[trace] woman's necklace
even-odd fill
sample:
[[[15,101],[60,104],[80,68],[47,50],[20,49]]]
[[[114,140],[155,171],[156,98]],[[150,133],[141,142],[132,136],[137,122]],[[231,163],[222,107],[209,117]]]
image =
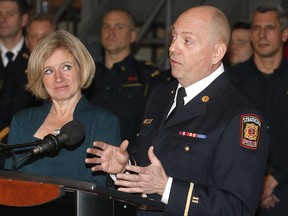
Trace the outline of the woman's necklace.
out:
[[[60,128],[56,128],[53,133],[53,135],[55,135],[56,137],[56,135],[60,134]]]

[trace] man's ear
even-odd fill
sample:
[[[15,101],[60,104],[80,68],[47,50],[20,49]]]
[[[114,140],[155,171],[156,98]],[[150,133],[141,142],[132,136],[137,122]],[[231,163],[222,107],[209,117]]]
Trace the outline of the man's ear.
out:
[[[130,42],[131,44],[135,42],[137,38],[137,32],[134,30],[132,30],[131,33],[131,41]]]
[[[22,15],[21,19],[22,21],[21,20],[22,24],[21,22],[22,27],[25,27],[26,26],[28,22],[29,17],[30,16],[26,13]]]
[[[224,57],[225,54],[227,50],[227,48],[226,44],[222,43],[217,43],[219,44],[215,44],[214,47],[214,51],[213,58],[212,60],[213,64],[217,64],[217,63],[221,62]]]
[[[282,33],[282,41],[285,42],[288,40],[288,28],[285,28]]]

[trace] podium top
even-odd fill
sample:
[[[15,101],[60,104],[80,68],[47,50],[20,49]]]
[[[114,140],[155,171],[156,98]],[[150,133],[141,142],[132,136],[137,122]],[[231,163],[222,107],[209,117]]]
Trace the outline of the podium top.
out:
[[[33,182],[50,184],[54,184],[64,188],[77,191],[78,190],[91,193],[91,194],[103,196],[108,198],[113,199],[133,205],[142,210],[161,211],[163,210],[163,203],[153,200],[141,197],[140,195],[121,192],[114,189],[102,186],[97,185],[94,183],[80,181],[74,180],[55,177],[51,177],[31,174],[23,173],[23,172],[7,170],[0,170],[0,179],[9,179],[29,182]]]

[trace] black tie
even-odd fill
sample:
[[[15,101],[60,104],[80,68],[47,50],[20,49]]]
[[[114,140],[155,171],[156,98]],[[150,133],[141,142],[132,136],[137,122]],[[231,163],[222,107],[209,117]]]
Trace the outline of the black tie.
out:
[[[171,112],[167,118],[165,122],[167,122],[180,108],[184,106],[184,98],[186,95],[185,89],[184,87],[180,87],[177,92],[176,102],[176,106],[175,107]]]
[[[8,59],[8,63],[6,67],[13,62],[13,58],[14,54],[12,52],[8,51],[7,53],[6,51],[6,56]]]
[[[180,108],[184,106],[184,98],[186,95],[185,89],[184,87],[181,87],[178,89],[176,101],[175,113]]]

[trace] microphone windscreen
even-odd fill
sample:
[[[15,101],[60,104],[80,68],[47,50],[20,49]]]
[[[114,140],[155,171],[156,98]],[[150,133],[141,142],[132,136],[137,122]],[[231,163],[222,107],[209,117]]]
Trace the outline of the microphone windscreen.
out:
[[[79,121],[75,120],[72,120],[66,124],[60,129],[60,133],[58,136],[61,134],[62,134],[68,137],[67,138],[65,141],[65,144],[68,145],[72,146],[75,145],[81,141],[85,136],[85,128],[83,124]]]

